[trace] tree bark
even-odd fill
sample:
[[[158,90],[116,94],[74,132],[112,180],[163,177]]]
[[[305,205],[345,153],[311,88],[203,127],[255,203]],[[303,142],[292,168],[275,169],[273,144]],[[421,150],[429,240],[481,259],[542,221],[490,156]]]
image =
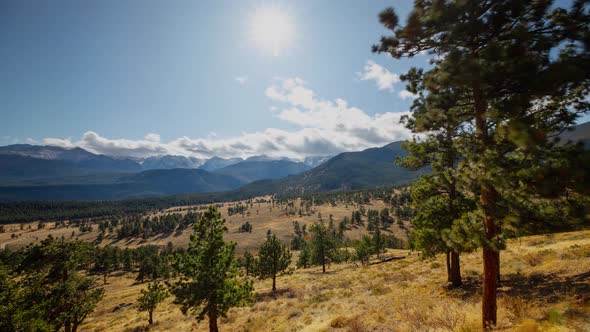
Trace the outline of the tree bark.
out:
[[[483,247],[483,262],[484,266],[483,287],[482,310],[482,322],[483,328],[487,330],[492,328],[496,325],[497,319],[497,309],[496,296],[498,284],[499,266],[499,255],[497,250],[489,246]],[[496,193],[494,189],[487,188],[482,191],[481,198],[481,202],[485,213],[484,218],[486,237],[488,241],[493,242],[498,235],[498,230],[493,215],[493,210],[495,206]]]
[[[460,256],[458,252],[452,251],[450,255],[450,268],[451,266],[450,275],[450,280],[449,280],[451,283],[453,288],[460,287],[462,284],[462,282],[460,264]]]
[[[210,313],[208,314],[209,320],[209,331],[212,332],[219,332],[217,324],[217,315],[214,313]]]
[[[273,275],[272,282],[273,280],[272,287],[272,292],[274,293],[276,290],[276,275]]]
[[[482,315],[482,325],[484,330],[492,329],[497,324],[497,294],[499,267],[499,255],[496,249],[488,244],[495,240],[499,234],[499,228],[496,224],[495,215],[497,192],[492,185],[485,183],[481,185],[480,202],[484,215],[485,236],[488,242],[483,249],[483,268]],[[480,89],[479,82],[475,82],[473,90],[475,113],[475,119],[476,135],[482,150],[482,155],[489,146],[489,140],[487,124],[484,116],[487,106]]]
[[[152,325],[153,323],[153,310],[149,310],[148,313],[149,313],[149,317],[148,321],[149,325]]]
[[[67,332],[72,332],[71,327],[71,325],[69,321],[67,321],[64,325],[64,331]]]
[[[496,252],[498,264],[497,271],[497,283],[498,287],[500,287],[501,281],[500,261],[500,252],[499,250]]]
[[[462,285],[460,265],[459,252],[452,250],[447,253],[447,260],[448,282],[450,282],[452,288],[460,287]],[[456,180],[454,174],[449,184],[449,201],[448,206],[450,215],[453,219],[450,226],[457,217],[457,210],[455,203],[457,197]],[[450,146],[446,156],[447,168],[449,169],[453,169],[455,164],[455,154],[452,145],[453,145],[452,138],[452,128],[446,128],[447,136],[447,144]],[[448,259],[450,254],[450,260]]]
[[[450,253],[448,250],[446,253],[446,260],[447,278],[447,282],[452,282],[451,273]]]

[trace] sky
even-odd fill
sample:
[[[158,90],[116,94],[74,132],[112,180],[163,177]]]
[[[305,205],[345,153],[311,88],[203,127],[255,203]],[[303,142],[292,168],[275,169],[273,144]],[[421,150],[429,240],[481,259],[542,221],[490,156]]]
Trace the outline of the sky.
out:
[[[47,144],[68,147],[79,146],[96,153],[138,157],[168,154],[198,157],[244,157],[262,154],[295,158],[335,154],[344,151],[356,151],[411,137],[411,133],[398,122],[407,113],[413,99],[398,78],[412,66],[428,67],[428,57],[424,54],[411,59],[396,60],[387,55],[371,54],[371,47],[386,31],[377,20],[378,12],[392,5],[403,20],[408,15],[412,4],[409,0],[269,1],[180,0],[174,1],[131,0],[73,1],[23,1],[9,0],[0,2],[0,145],[20,143]]]

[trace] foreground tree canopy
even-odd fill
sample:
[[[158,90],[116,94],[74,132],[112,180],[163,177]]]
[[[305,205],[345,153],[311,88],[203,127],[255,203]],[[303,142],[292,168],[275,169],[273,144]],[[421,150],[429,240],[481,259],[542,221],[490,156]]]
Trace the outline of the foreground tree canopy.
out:
[[[62,329],[67,332],[75,332],[88,315],[94,310],[98,302],[102,299],[104,292],[103,288],[97,288],[94,278],[85,276],[81,271],[89,265],[91,261],[92,244],[80,241],[67,241],[48,238],[39,245],[33,246],[22,252],[21,260],[15,268],[9,269],[0,262],[0,298],[2,305],[0,311],[0,331],[56,331]]]
[[[522,214],[522,207],[534,205],[546,198],[566,197],[566,190],[578,189],[585,184],[585,169],[579,165],[579,148],[571,144],[559,144],[555,137],[572,125],[580,114],[587,111],[590,80],[590,28],[589,1],[575,0],[568,9],[554,8],[552,1],[487,0],[483,1],[429,1],[417,0],[405,26],[401,25],[394,10],[389,8],[380,13],[380,22],[394,33],[383,38],[372,50],[387,53],[396,58],[409,57],[425,52],[433,57],[431,70],[412,68],[404,77],[408,82],[408,91],[419,95],[413,106],[414,118],[409,125],[417,134],[435,131],[457,133],[452,144],[460,156],[457,165],[458,186],[465,197],[476,202],[475,208],[458,219],[454,232],[463,236],[452,239],[458,242],[472,242],[483,247],[484,270],[482,320],[485,329],[496,324],[496,296],[500,257],[498,252],[504,245],[504,233],[508,230],[514,231],[528,221]],[[441,137],[434,137],[439,149],[443,147]],[[450,114],[453,120],[451,131],[446,126]]]

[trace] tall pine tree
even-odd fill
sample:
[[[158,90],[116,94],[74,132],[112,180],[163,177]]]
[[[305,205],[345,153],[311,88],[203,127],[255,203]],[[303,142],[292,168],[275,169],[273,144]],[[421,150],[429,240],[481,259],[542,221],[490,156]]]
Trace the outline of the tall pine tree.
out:
[[[519,220],[514,203],[533,200],[538,195],[560,196],[573,178],[571,161],[567,157],[572,145],[557,145],[553,137],[572,125],[579,114],[588,110],[590,59],[588,48],[590,44],[588,1],[575,0],[570,9],[552,8],[552,1],[483,0],[474,1],[417,0],[405,26],[401,26],[394,10],[389,8],[380,13],[380,20],[394,35],[382,37],[380,43],[372,49],[377,52],[386,52],[396,58],[409,57],[425,52],[433,56],[432,67],[421,80],[426,103],[437,98],[451,98],[457,107],[464,109],[454,115],[469,128],[456,142],[462,158],[458,166],[463,192],[477,199],[477,209],[462,220],[467,224],[460,226],[483,247],[484,275],[483,279],[482,324],[485,329],[495,326],[497,319],[496,293],[500,262],[499,252],[503,245],[502,231],[507,227],[518,227]],[[434,119],[437,111],[426,108]]]
[[[466,249],[464,244],[448,238],[453,225],[464,213],[473,208],[472,202],[463,195],[458,187],[458,173],[456,167],[460,157],[455,140],[466,131],[459,115],[465,111],[464,106],[456,104],[452,91],[438,90],[439,95],[435,98],[425,98],[422,70],[413,69],[401,78],[408,81],[408,89],[418,95],[412,106],[413,116],[404,118],[406,126],[415,133],[422,133],[422,139],[404,143],[404,147],[410,154],[397,162],[403,166],[413,169],[430,167],[430,174],[424,175],[411,189],[412,200],[417,213],[412,219],[414,230],[411,237],[413,247],[421,251],[426,257],[445,252],[447,263],[447,281],[454,287],[462,286],[460,263],[460,252]]]

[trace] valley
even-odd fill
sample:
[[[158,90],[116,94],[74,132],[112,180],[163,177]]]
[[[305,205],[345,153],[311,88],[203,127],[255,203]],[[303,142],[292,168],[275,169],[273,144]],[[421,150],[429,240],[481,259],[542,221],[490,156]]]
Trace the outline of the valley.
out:
[[[303,225],[318,222],[320,217],[327,222],[331,220],[337,223],[346,217],[350,218],[352,212],[358,210],[361,205],[352,203],[348,205],[341,203],[334,206],[330,204],[317,205],[310,209],[310,213],[298,216],[302,199],[289,200],[296,208],[290,208],[277,204],[273,206],[270,195],[252,199],[251,201],[263,200],[261,203],[254,203],[243,213],[229,214],[228,209],[239,205],[248,206],[247,201],[236,201],[217,204],[229,230],[223,236],[228,241],[232,241],[237,243],[236,251],[241,254],[245,251],[256,253],[261,243],[265,240],[267,231],[271,231],[284,241],[290,243],[293,236],[293,222],[296,221]],[[54,222],[43,222],[44,226],[40,230],[38,222],[29,223],[9,224],[4,225],[5,232],[0,234],[0,247],[16,250],[32,244],[38,243],[50,236],[56,238],[72,238],[95,242],[99,234],[97,222],[90,219],[91,231],[80,231],[79,227],[68,224],[64,225]],[[175,247],[187,247],[192,228],[189,227],[178,234],[173,231],[168,234],[159,234],[145,238],[141,237],[134,237],[119,239],[115,232],[107,232],[100,245],[112,245],[124,248],[131,248],[146,245],[153,245],[164,247],[171,241]],[[208,205],[192,205],[165,209],[143,215],[143,217],[152,217],[175,213],[183,215],[190,211],[198,211],[204,209]],[[357,240],[363,235],[369,234],[365,227],[354,227],[345,232],[346,237],[352,240]],[[405,227],[401,228],[398,224],[392,224],[384,233],[393,235],[402,239],[406,238]],[[374,200],[362,205],[364,209],[381,210],[389,205],[380,200]],[[252,232],[239,232],[240,226],[248,221],[252,226]],[[106,218],[97,218],[102,221]]]
[[[289,274],[278,277],[278,291],[271,293],[269,280],[254,279],[254,303],[244,308],[232,308],[220,322],[223,330],[266,331],[372,331],[386,325],[398,331],[430,330],[453,331],[479,331],[481,256],[478,250],[462,255],[463,288],[449,289],[445,286],[444,255],[424,259],[418,252],[405,249],[388,249],[380,260],[374,256],[366,267],[357,261],[330,263],[325,274],[320,267],[296,268],[300,252],[295,250]],[[499,312],[502,318],[498,323],[498,330],[507,331],[551,330],[576,331],[584,328],[590,319],[588,272],[590,268],[590,231],[534,236],[511,239],[502,253],[502,285],[499,290]],[[272,196],[262,196],[251,200],[217,203],[228,230],[224,235],[224,240],[237,242],[236,253],[240,258],[245,252],[256,254],[269,229],[287,244],[294,239],[293,222],[297,221],[300,225],[310,225],[321,220],[339,222],[356,211],[395,209],[396,205],[377,199],[332,203],[330,198],[308,207],[301,198],[275,201]],[[92,229],[83,231],[67,223],[45,222],[40,229],[38,223],[6,224],[0,236],[0,246],[13,250],[40,242],[48,237],[85,240],[103,247],[137,248],[147,245],[165,247],[184,248],[189,244],[190,226],[180,233],[158,234],[152,236],[118,238],[116,230],[109,231],[99,240],[99,223],[106,219],[102,217],[84,224]],[[137,294],[148,284],[136,281],[137,274],[115,269],[111,272],[107,283],[101,286],[105,291],[105,296],[81,326],[80,331],[144,331],[147,317],[137,312]],[[207,321],[199,323],[191,316],[185,316],[168,298],[154,312],[155,322],[150,331],[182,330],[187,331],[207,331]],[[392,214],[392,224],[382,229],[383,235],[391,235],[405,242],[411,226],[407,221]],[[149,218],[202,211],[206,205],[175,206],[145,214]],[[344,233],[346,239],[352,243],[371,233],[367,229],[367,219],[363,216],[364,226],[349,226]],[[252,226],[251,232],[240,232],[239,227],[247,222]]]

